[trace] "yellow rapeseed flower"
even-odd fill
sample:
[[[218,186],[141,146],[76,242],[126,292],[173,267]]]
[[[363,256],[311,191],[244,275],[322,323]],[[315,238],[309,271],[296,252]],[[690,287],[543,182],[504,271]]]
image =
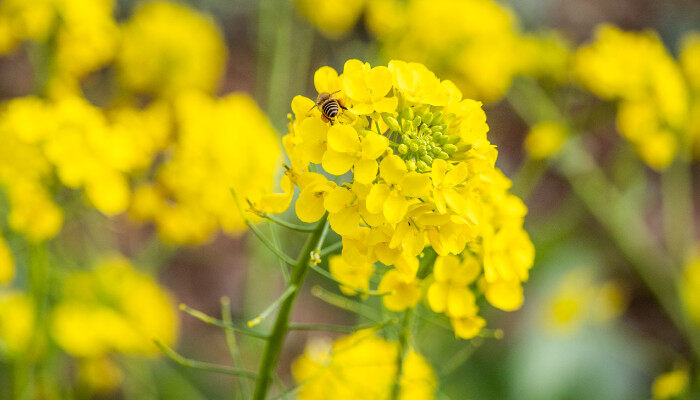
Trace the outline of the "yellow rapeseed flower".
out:
[[[690,377],[687,367],[681,367],[675,369],[672,371],[659,375],[654,381],[652,385],[652,392],[654,399],[662,400],[675,398],[683,394],[688,388]]]
[[[318,93],[329,93],[344,105],[337,116],[324,117],[312,99],[297,95],[292,101],[292,112],[289,116],[289,133],[282,139],[292,165],[286,169],[280,185],[284,191],[271,196],[277,212],[290,203],[297,187],[300,194],[293,208],[302,222],[316,222],[327,212],[330,227],[342,237],[342,255],[331,259],[331,272],[341,284],[341,290],[348,295],[367,290],[374,263],[379,261],[391,268],[383,274],[377,290],[384,293],[383,303],[390,311],[402,311],[416,306],[423,294],[421,283],[432,272],[436,279],[429,292],[429,300],[435,311],[447,313],[459,338],[471,338],[478,334],[486,322],[477,315],[474,290],[483,291],[491,305],[507,310],[517,309],[523,301],[522,285],[534,260],[534,248],[522,226],[527,209],[518,198],[508,193],[510,182],[495,166],[497,152],[488,139],[486,117],[479,102],[464,98],[452,82],[441,80],[423,64],[393,60],[386,67],[370,65],[358,60],[348,60],[340,74],[331,67],[321,67],[314,75],[314,84]],[[445,273],[445,260],[464,260],[471,275],[446,278],[462,272]],[[426,265],[418,279],[419,259],[428,246],[440,256],[437,266]],[[253,211],[265,211],[260,200],[252,197]],[[467,286],[478,281],[473,289]],[[325,174],[316,169],[322,166]]]
[[[316,340],[308,343],[304,353],[292,363],[292,374],[301,388],[298,395],[300,400],[317,400],[331,398],[341,400],[359,399],[366,400],[383,400],[389,398],[396,373],[396,357],[398,348],[397,344],[377,336],[368,329],[341,338],[332,343],[325,340]],[[406,354],[401,375],[399,400],[427,400],[434,399],[437,386],[437,378],[435,372],[424,358],[413,350],[409,350]]]
[[[116,62],[121,83],[128,89],[141,93],[147,93],[170,98],[181,92],[189,90],[201,90],[209,93],[213,92],[222,75],[226,55],[226,51],[221,33],[210,17],[184,5],[163,1],[150,1],[141,6],[122,27],[122,42]]]
[[[296,5],[301,14],[319,30],[324,35],[332,39],[336,39],[346,34],[355,24],[359,18],[368,0],[295,0]]]
[[[30,295],[18,291],[14,291],[0,292],[0,354],[8,358],[13,358],[20,357],[27,351],[32,339],[35,328],[35,307],[33,299]]]
[[[14,277],[15,271],[14,258],[10,249],[4,238],[0,236],[0,285],[4,285],[10,283]]]
[[[172,296],[148,276],[134,269],[127,260],[120,257],[106,258],[91,271],[73,273],[64,284],[64,295],[59,303],[53,308],[50,318],[51,333],[54,339],[66,352],[78,357],[98,357],[110,352],[115,351],[131,354],[158,354],[158,348],[152,343],[154,338],[172,346],[176,339],[178,331],[178,321]]]
[[[524,143],[525,148],[528,154],[532,159],[539,160],[545,159],[556,155],[566,140],[568,135],[568,129],[560,123],[549,121],[538,123],[531,128],[526,137]]]

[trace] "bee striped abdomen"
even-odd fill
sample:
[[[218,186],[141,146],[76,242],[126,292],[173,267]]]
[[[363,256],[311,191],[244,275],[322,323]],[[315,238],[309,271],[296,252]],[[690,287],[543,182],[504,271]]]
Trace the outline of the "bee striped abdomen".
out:
[[[331,101],[326,101],[322,106],[322,111],[323,115],[330,119],[331,118],[333,118],[337,116],[339,112],[339,106],[337,101],[335,100],[329,100]]]

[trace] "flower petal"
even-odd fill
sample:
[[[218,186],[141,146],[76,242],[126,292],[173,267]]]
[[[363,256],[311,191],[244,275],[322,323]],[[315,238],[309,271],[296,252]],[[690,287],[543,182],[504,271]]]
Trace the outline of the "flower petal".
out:
[[[390,184],[399,184],[402,180],[407,172],[407,168],[405,163],[399,156],[395,155],[389,155],[382,160],[379,167],[380,169],[380,176],[386,181]]]

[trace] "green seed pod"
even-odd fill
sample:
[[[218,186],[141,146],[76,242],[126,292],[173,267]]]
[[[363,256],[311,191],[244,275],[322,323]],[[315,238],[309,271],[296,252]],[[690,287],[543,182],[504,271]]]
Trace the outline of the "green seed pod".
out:
[[[429,165],[423,161],[422,160],[418,160],[416,164],[417,169],[420,171],[425,171],[429,170]]]
[[[389,126],[392,131],[399,131],[402,129],[401,128],[398,122],[394,117],[387,113],[382,113],[382,118],[387,125]]]
[[[401,155],[406,155],[408,152],[408,146],[405,144],[400,144],[398,147],[398,153]]]
[[[422,120],[423,120],[424,123],[430,125],[434,118],[434,115],[430,112],[426,112],[423,116]]]

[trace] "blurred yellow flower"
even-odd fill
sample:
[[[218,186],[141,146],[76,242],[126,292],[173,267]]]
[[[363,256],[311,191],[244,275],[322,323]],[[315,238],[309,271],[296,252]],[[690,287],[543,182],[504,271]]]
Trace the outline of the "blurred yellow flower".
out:
[[[123,373],[118,365],[107,357],[103,357],[80,359],[78,367],[78,378],[82,384],[89,388],[92,393],[102,393],[118,387],[122,382],[124,378]]]
[[[368,0],[295,0],[295,3],[300,13],[320,31],[323,35],[332,39],[336,39],[346,34],[349,30],[353,28],[360,16]]]
[[[420,300],[420,281],[414,277],[403,274],[397,270],[390,270],[384,274],[378,288],[378,292],[387,292],[390,294],[383,295],[382,300],[384,305],[388,310],[398,312],[415,307]]]
[[[546,122],[541,122],[533,126],[528,133],[525,139],[524,145],[528,154],[532,159],[539,160],[545,159],[556,155],[568,137],[568,129],[560,123],[548,121]]]
[[[141,6],[122,27],[122,42],[116,62],[121,83],[127,88],[136,92],[145,93],[171,98],[181,92],[189,90],[200,90],[210,93],[214,91],[223,73],[226,51],[222,36],[211,17],[181,4],[163,1],[150,1]]]
[[[176,339],[178,331],[178,321],[171,295],[148,276],[134,269],[127,260],[120,257],[113,257],[100,262],[93,271],[74,272],[64,283],[62,300],[53,308],[50,317],[50,331],[53,338],[66,352],[78,357],[98,357],[114,351],[130,354],[158,354],[158,349],[153,343],[153,339],[157,339],[168,345],[172,345]]]
[[[32,340],[35,327],[35,307],[33,299],[28,294],[13,290],[11,291],[0,292],[0,353],[6,357],[10,358],[21,357],[27,350]]]
[[[332,343],[325,340],[315,340],[308,343],[304,354],[297,358],[292,365],[292,373],[296,382],[300,385],[299,399],[304,400],[326,399],[330,398],[342,400],[356,399],[369,400],[383,400],[389,398],[396,373],[396,358],[398,345],[377,336],[368,329],[341,338]],[[434,400],[437,387],[437,378],[434,371],[425,359],[413,350],[409,350],[405,358],[401,375],[399,400]]]
[[[681,395],[687,390],[689,384],[690,378],[688,369],[685,367],[681,367],[660,375],[654,380],[652,387],[652,392],[654,399],[662,400],[665,399],[671,399]]]
[[[689,110],[689,95],[681,69],[665,48],[658,35],[651,31],[639,32],[625,32],[611,25],[604,24],[598,27],[593,43],[580,47],[576,54],[574,64],[575,75],[581,84],[598,96],[607,100],[619,100],[620,104],[617,119],[617,126],[621,134],[631,142],[642,159],[651,167],[657,170],[663,170],[671,164],[678,150],[680,138],[679,134],[686,124]]]
[[[340,285],[340,290],[345,294],[350,296],[358,294],[353,288],[365,291],[369,290],[369,280],[374,272],[374,268],[373,264],[360,260],[347,260],[347,258],[342,256],[334,256],[329,259],[329,270],[335,279],[347,286]]]
[[[14,279],[15,271],[14,258],[10,249],[8,245],[2,236],[0,236],[0,285],[4,285],[9,283]]]
[[[681,296],[684,302],[686,310],[689,315],[696,325],[700,327],[700,254],[695,254],[686,265],[683,272],[680,283],[680,288]]]
[[[204,94],[192,92],[180,96],[176,99],[174,121],[176,136],[173,144],[169,151],[171,156],[159,166],[154,180],[136,188],[130,215],[141,220],[154,221],[162,238],[167,241],[182,244],[197,244],[208,240],[218,228],[233,234],[241,233],[246,226],[230,192],[234,188],[241,197],[259,200],[261,195],[271,193],[280,154],[277,135],[267,118],[250,97],[242,94],[232,94],[222,98],[212,98]]]

